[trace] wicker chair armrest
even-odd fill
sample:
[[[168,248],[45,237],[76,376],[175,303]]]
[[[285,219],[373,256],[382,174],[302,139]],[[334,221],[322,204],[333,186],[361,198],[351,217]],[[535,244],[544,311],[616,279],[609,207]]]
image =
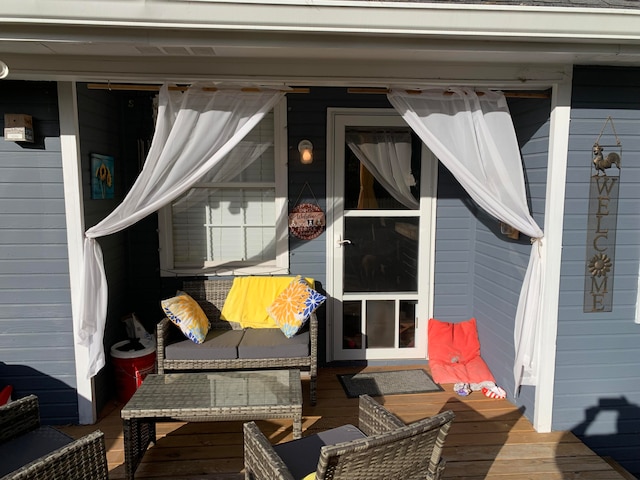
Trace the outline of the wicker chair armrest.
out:
[[[316,312],[312,312],[309,318],[309,323],[310,327],[309,327],[311,331],[315,331],[317,336],[318,326],[318,320]]]
[[[313,364],[317,367],[318,338],[318,328],[319,324],[317,316],[315,312],[312,312],[309,318],[310,349],[310,355],[312,358]]]
[[[4,443],[23,434],[36,429],[40,426],[39,408],[37,395],[30,395],[29,396],[16,400],[0,407],[0,443]]]
[[[170,320],[166,316],[157,324],[156,331],[156,356],[157,374],[165,374],[164,365],[164,361],[165,359],[164,354],[166,346],[173,343],[174,335],[173,331],[175,328]]]
[[[285,480],[294,480],[294,478],[282,460],[277,454],[269,441],[254,422],[248,422],[243,425],[244,441],[244,456],[246,479]]]
[[[435,441],[431,456],[430,473],[432,479],[437,480],[442,477],[446,462],[442,456],[445,441],[451,426],[455,417],[455,412],[448,410],[421,421],[421,422],[439,425],[439,429],[437,437]]]
[[[156,335],[158,343],[162,342],[162,344],[165,344],[167,340],[171,337],[171,329],[173,324],[171,322],[166,316],[157,324],[157,335]]]
[[[405,426],[405,423],[396,416],[374,400],[369,395],[361,395],[359,398],[359,428],[368,436],[380,434]]]
[[[440,480],[443,476],[446,465],[446,461],[444,458],[440,458],[440,459],[437,465],[433,474],[432,479],[427,479],[430,480]]]
[[[108,480],[108,468],[104,435],[101,431],[97,430],[32,462],[6,476],[2,480],[23,480],[63,478],[67,480],[83,480],[87,479]]]

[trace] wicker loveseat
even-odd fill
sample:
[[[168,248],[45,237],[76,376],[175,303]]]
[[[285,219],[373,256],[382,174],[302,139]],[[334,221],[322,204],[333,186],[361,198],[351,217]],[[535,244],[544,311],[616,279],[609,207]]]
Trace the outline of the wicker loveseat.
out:
[[[217,280],[184,281],[181,289],[195,299],[202,308],[210,321],[211,328],[204,344],[197,345],[185,338],[177,327],[167,318],[162,319],[157,326],[157,369],[160,374],[177,371],[256,369],[299,369],[310,373],[310,398],[312,406],[316,404],[318,322],[316,314],[312,313],[306,326],[292,338],[285,337],[280,329],[273,328],[233,330],[229,322],[220,319],[220,314],[234,280]]]
[[[39,408],[37,396],[30,395],[0,407],[0,480],[75,480],[108,479],[108,471],[104,435],[101,431],[97,430],[76,440],[52,427],[40,425]]]

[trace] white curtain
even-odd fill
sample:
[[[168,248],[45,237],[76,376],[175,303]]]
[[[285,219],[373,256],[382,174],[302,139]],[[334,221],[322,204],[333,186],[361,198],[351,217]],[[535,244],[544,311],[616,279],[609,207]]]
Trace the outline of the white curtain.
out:
[[[516,395],[521,385],[536,385],[538,380],[537,340],[539,324],[541,286],[543,279],[543,232],[529,213],[526,196],[522,162],[514,128],[504,94],[488,91],[477,92],[467,88],[453,88],[444,93],[441,89],[428,90],[415,95],[402,92],[392,92],[388,94],[389,101],[429,148],[452,173],[475,202],[497,219],[512,226],[532,238],[532,249],[517,308],[514,332],[515,354],[514,371]]]
[[[232,181],[259,158],[267,149],[273,145],[272,141],[264,142],[251,141],[241,140],[236,147],[220,162],[219,167],[207,173],[196,182],[199,183],[223,183]],[[202,201],[211,194],[212,188],[205,189],[193,189],[186,195],[181,196],[172,205],[173,213],[181,212],[187,209],[193,202]]]
[[[415,180],[411,172],[411,134],[386,132],[374,133],[354,133],[347,134],[346,142],[358,159],[384,188],[398,201],[410,209],[419,209],[419,203],[412,194],[410,188],[416,184]]]
[[[118,232],[142,219],[172,201],[187,190],[212,168],[218,165],[238,142],[249,132],[280,99],[284,93],[276,91],[245,92],[238,90],[224,90],[208,91],[198,84],[193,85],[184,93],[170,91],[166,83],[160,90],[157,124],[150,150],[140,175],[123,201],[107,218],[85,232],[82,285],[78,334],[77,342],[89,348],[89,360],[88,377],[94,376],[105,364],[103,340],[107,309],[108,292],[101,248],[96,238]]]

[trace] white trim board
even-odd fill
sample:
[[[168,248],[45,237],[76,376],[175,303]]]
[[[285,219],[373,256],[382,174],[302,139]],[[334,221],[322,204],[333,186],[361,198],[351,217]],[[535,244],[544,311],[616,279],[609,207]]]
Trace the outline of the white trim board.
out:
[[[547,170],[547,182],[545,206],[544,239],[543,239],[546,255],[543,261],[545,274],[542,287],[540,311],[541,324],[539,330],[537,350],[540,364],[538,383],[535,393],[535,407],[533,425],[537,432],[551,432],[552,423],[558,316],[564,212],[566,184],[566,173],[568,158],[569,128],[571,109],[571,81],[553,85],[552,93],[548,163]]]
[[[79,424],[93,424],[97,418],[94,391],[94,381],[88,377],[89,352],[87,347],[78,345],[76,341],[79,326],[80,288],[82,276],[84,232],[85,232],[83,202],[82,176],[79,139],[79,127],[77,103],[77,95],[75,83],[69,82],[58,82],[58,94],[61,148],[64,189],[65,212],[67,229],[67,242],[69,258],[69,271],[76,373]]]

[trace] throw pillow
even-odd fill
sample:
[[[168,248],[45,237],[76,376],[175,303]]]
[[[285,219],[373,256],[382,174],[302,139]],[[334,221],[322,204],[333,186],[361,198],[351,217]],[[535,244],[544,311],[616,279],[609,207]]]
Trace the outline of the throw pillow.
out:
[[[161,303],[163,310],[171,322],[180,328],[183,334],[195,343],[200,344],[204,342],[210,327],[209,321],[206,315],[198,303],[190,296],[186,292],[178,291],[176,296],[168,299],[162,300]]]
[[[268,314],[278,325],[287,338],[291,338],[302,328],[312,314],[327,298],[314,290],[301,276],[297,276],[286,288],[283,292],[281,292],[267,309]]]

